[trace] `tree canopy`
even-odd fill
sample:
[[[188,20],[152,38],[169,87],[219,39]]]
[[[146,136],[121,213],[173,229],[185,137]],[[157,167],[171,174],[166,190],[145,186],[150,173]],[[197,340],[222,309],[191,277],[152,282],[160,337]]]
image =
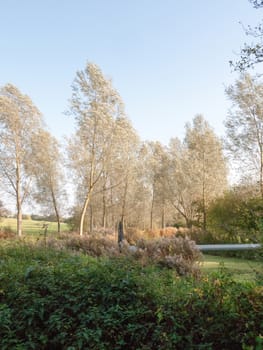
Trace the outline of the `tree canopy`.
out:
[[[262,42],[263,36],[263,23],[259,23],[258,25],[254,26],[248,25],[245,31],[246,35],[256,39],[257,41],[256,43],[252,43],[248,44],[246,42],[241,50],[240,55],[240,59],[235,62],[230,61],[230,65],[236,69],[234,70],[244,71],[249,68],[253,67],[257,64],[263,62],[263,46]],[[254,8],[258,9],[263,7],[263,0],[249,0],[253,5]]]

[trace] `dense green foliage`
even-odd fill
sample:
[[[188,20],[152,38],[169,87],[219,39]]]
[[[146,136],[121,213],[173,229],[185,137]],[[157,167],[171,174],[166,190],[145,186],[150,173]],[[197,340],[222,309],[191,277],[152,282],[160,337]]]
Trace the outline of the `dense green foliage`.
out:
[[[236,191],[230,191],[223,197],[216,199],[210,207],[208,215],[209,221],[209,228],[213,233],[214,240],[220,240],[223,242],[238,242],[242,243],[253,242],[260,242],[263,237],[263,199],[259,197],[248,198]]]
[[[263,287],[260,281],[248,284],[237,283],[224,271],[197,279],[178,277],[173,270],[165,269],[152,265],[142,265],[126,257],[106,258],[92,258],[79,254],[70,254],[66,252],[13,244],[0,248],[0,349],[9,349],[166,349],[252,349],[257,343],[257,349],[262,349],[263,319]]]

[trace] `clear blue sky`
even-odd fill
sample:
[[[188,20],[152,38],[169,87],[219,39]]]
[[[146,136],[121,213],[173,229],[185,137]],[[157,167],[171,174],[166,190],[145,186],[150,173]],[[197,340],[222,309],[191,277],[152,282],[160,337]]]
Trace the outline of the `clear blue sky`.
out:
[[[74,129],[74,121],[62,113],[68,109],[68,100],[71,95],[71,84],[77,70],[82,70],[88,60],[99,65],[106,76],[111,77],[126,106],[126,112],[142,139],[158,140],[166,144],[172,136],[183,136],[185,123],[201,112],[215,130],[218,135],[222,135],[224,130],[223,124],[230,104],[225,96],[224,88],[235,81],[238,75],[231,72],[228,61],[234,59],[245,41],[251,41],[246,36],[240,23],[255,25],[263,18],[263,10],[257,10],[246,0],[118,0],[0,0],[0,86],[10,82],[15,85],[24,93],[28,94],[43,114],[50,131],[56,136],[69,135]]]

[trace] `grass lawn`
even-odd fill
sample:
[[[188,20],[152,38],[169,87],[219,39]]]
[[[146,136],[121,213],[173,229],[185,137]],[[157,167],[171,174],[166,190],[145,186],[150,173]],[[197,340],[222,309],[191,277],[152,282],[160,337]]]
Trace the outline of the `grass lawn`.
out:
[[[40,221],[30,220],[24,219],[22,225],[24,234],[35,235],[42,234],[44,233],[43,224],[48,224],[48,229],[47,233],[49,234],[56,233],[57,231],[57,223],[55,222]],[[16,219],[14,218],[2,218],[0,222],[0,228],[8,227],[9,228],[13,231],[15,232],[16,230]],[[61,223],[61,232],[65,232],[68,231],[68,225],[64,223]]]
[[[252,261],[245,259],[216,256],[204,254],[204,260],[202,268],[202,272],[209,273],[217,271],[222,265],[230,272],[234,274],[234,278],[238,281],[250,281],[256,278],[258,273],[262,274],[263,270],[263,263],[256,261]]]

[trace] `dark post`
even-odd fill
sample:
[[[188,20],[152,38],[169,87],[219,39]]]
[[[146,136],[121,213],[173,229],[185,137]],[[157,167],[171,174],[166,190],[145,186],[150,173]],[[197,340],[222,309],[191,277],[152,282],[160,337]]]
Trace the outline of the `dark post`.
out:
[[[124,231],[123,224],[123,220],[121,220],[118,225],[118,241],[119,251],[121,252],[123,242],[124,238]]]

